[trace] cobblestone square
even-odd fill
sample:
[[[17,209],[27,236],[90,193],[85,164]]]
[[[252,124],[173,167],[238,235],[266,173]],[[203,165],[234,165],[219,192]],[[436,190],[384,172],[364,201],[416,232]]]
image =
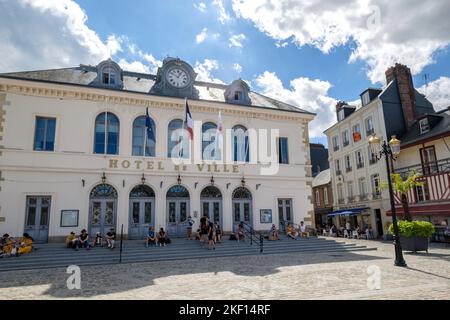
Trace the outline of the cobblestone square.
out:
[[[408,264],[408,268],[393,267],[393,244],[370,241],[362,241],[369,247],[376,247],[378,251],[344,253],[298,254],[285,254],[227,258],[214,258],[199,260],[186,260],[99,266],[81,267],[81,289],[68,290],[67,283],[69,276],[64,268],[10,272],[1,272],[0,277],[0,299],[192,299],[196,300],[211,299],[341,299],[450,299],[450,249],[444,245],[432,244],[429,253],[409,254],[405,252],[405,259]],[[380,273],[379,289],[375,277],[378,269]],[[345,240],[350,243],[362,240]]]

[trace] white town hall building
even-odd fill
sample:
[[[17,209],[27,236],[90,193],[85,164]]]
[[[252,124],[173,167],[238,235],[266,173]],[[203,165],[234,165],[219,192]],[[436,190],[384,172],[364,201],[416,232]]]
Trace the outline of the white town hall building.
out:
[[[187,217],[191,215],[197,228],[201,216],[205,214],[220,224],[225,232],[232,232],[241,221],[258,230],[269,230],[273,223],[279,226],[287,221],[314,225],[314,213],[311,201],[311,166],[309,152],[308,123],[314,118],[314,114],[253,92],[243,80],[237,80],[229,85],[199,82],[192,67],[180,59],[166,58],[156,75],[127,72],[110,59],[95,66],[82,65],[73,68],[0,74],[0,232],[16,237],[27,231],[37,242],[59,241],[70,232],[86,228],[90,234],[98,232],[104,234],[113,226],[119,233],[122,226],[125,238],[142,239],[149,226],[167,228],[170,237],[185,235]],[[194,122],[193,141],[185,133],[185,97]],[[223,128],[223,144],[216,143],[220,123]],[[153,137],[148,137],[149,122]]]

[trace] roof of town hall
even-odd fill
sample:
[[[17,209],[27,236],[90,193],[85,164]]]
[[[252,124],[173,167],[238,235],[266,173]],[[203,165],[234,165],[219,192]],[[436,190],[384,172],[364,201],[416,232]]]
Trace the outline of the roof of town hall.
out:
[[[23,80],[28,80],[49,83],[90,87],[96,87],[94,81],[97,77],[97,71],[90,66],[80,65],[79,67],[75,67],[44,70],[1,73],[0,78],[9,78]],[[155,83],[156,75],[127,71],[123,70],[123,88],[105,88],[104,86],[98,87],[102,89],[145,94],[156,96],[155,94],[150,94],[151,89]],[[316,114],[308,111],[277,100],[251,90],[248,95],[251,100],[250,107],[269,109],[275,109],[280,111],[300,113],[310,115]],[[199,100],[231,104],[226,102],[224,94],[229,86],[225,84],[221,84],[209,82],[195,81],[194,86],[199,92]]]

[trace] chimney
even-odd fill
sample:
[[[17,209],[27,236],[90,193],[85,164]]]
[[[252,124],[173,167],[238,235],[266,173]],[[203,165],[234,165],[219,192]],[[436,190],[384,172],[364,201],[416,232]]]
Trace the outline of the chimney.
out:
[[[386,72],[386,80],[388,84],[395,79],[397,80],[398,91],[400,98],[404,117],[404,121],[408,129],[411,127],[415,120],[416,114],[416,107],[415,92],[411,72],[407,66],[399,64],[397,64],[393,67],[389,68]]]

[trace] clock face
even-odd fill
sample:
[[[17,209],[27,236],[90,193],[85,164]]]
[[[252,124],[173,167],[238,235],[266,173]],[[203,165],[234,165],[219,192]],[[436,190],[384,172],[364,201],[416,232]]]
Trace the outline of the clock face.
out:
[[[177,88],[181,88],[186,87],[189,83],[189,76],[185,70],[178,68],[171,68],[167,73],[166,78],[169,83],[173,86]]]

